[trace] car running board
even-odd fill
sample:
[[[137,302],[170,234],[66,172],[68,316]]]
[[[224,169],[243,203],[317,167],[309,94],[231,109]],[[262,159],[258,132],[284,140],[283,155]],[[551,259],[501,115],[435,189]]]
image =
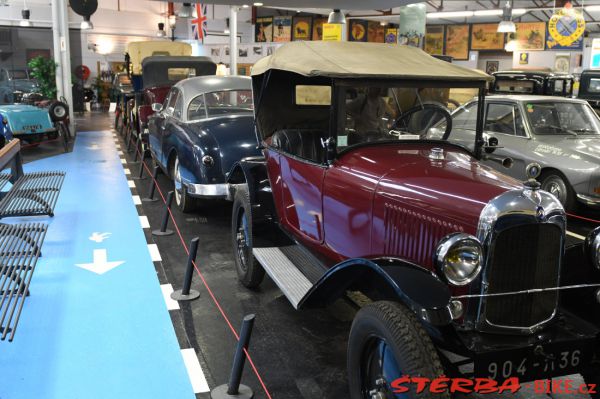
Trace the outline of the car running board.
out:
[[[303,250],[297,245],[282,247],[275,247],[253,248],[253,253],[255,258],[263,267],[266,272],[278,286],[296,310],[301,301],[319,279],[325,272],[324,268],[318,260]]]

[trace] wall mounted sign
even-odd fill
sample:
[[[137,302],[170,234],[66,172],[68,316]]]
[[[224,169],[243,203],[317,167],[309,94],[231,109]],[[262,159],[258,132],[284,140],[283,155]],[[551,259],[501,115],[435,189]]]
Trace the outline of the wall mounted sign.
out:
[[[292,37],[294,41],[303,40],[311,40],[312,32],[312,17],[294,17],[293,22]]]
[[[365,42],[367,41],[367,37],[368,21],[364,20],[358,20],[354,19],[350,20],[350,24],[348,24],[349,28],[348,41],[358,41]]]
[[[398,41],[398,28],[386,28],[385,31],[385,43],[392,44],[396,44]]]
[[[435,26],[427,26],[426,29],[425,39],[424,50],[431,55],[443,55],[444,35],[444,25],[437,25]]]
[[[291,41],[291,37],[292,17],[286,16],[275,16],[273,19],[273,42],[287,42]]]
[[[528,65],[529,63],[529,53],[521,53],[519,56],[519,64],[522,65]]]
[[[334,24],[324,23],[323,26],[323,30],[322,41],[342,41],[342,24]]]
[[[255,32],[255,42],[269,42],[273,41],[273,17],[256,17]]]
[[[592,42],[592,46],[591,55],[590,68],[600,68],[600,38],[594,38]]]
[[[573,51],[582,51],[583,49],[584,38],[585,37],[581,36],[569,45],[568,46],[564,46],[558,43],[551,35],[549,30],[546,35],[546,50],[553,50],[566,51],[564,50]]]
[[[473,24],[471,28],[471,50],[504,50],[505,42],[505,37],[504,33],[497,33],[498,24]]]
[[[585,31],[585,20],[581,12],[573,8],[569,2],[567,6],[557,11],[550,19],[548,23],[548,31],[550,35],[560,46],[567,47],[569,46],[582,37]]]
[[[445,55],[451,56],[455,60],[468,60],[469,54],[469,25],[446,25],[446,46]]]
[[[516,23],[515,44],[515,50],[545,50],[546,26],[546,22],[526,22],[524,23]]]
[[[327,22],[327,18],[315,18],[314,20],[313,18],[312,37],[313,42],[314,40],[318,41],[322,40],[323,30],[323,25]]]
[[[384,43],[385,41],[384,31],[384,27],[377,21],[368,21],[368,28],[367,39],[369,42]]]

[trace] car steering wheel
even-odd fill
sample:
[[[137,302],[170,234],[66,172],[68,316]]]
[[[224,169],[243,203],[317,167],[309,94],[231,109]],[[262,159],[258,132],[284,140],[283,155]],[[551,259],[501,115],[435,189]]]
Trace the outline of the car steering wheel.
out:
[[[413,107],[404,112],[395,120],[390,129],[390,134],[400,126],[404,125],[405,128],[410,122],[411,117],[418,112],[425,112],[425,115],[430,117],[434,115],[441,114],[443,119],[446,121],[446,128],[443,135],[443,139],[446,140],[452,129],[452,119],[451,114],[445,106],[434,103],[427,103]],[[399,129],[402,130],[407,130],[409,133],[422,135],[426,134],[429,129],[441,119],[433,121],[431,118],[420,131],[414,132],[410,132],[410,129]]]

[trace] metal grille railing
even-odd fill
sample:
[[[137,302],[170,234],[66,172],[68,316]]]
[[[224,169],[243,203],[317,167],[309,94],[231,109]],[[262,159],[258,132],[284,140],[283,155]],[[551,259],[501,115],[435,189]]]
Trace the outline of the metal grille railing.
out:
[[[40,223],[13,224],[0,224],[0,339],[4,340],[8,337],[9,341],[13,340],[23,307],[25,299],[29,294],[29,287],[38,259],[41,255],[41,248],[47,229],[47,225]]]
[[[50,171],[48,172],[38,172],[25,174],[15,182],[13,186],[4,196],[0,202],[0,218],[8,217],[46,215],[53,216],[56,203],[64,180],[65,172],[57,171]]]
[[[487,293],[493,294],[549,288],[556,288],[559,283],[560,265],[562,242],[562,231],[557,225],[546,223],[522,225],[508,228],[502,231],[495,237],[491,248],[488,281],[489,285]],[[529,328],[545,321],[552,317],[556,309],[558,297],[558,290],[542,292],[491,297],[486,300],[485,315],[488,322],[500,326]]]

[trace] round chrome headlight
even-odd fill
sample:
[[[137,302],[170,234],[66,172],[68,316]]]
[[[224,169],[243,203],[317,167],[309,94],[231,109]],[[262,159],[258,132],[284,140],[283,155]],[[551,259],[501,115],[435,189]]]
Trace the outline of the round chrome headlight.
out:
[[[482,268],[483,262],[483,249],[478,239],[474,236],[462,233],[454,233],[443,238],[438,245],[435,255],[435,262],[436,266],[446,279],[450,283],[457,286],[463,286],[468,284],[474,280],[479,274]]]
[[[585,245],[588,256],[593,265],[600,270],[600,227],[597,227],[588,234],[585,241]]]

